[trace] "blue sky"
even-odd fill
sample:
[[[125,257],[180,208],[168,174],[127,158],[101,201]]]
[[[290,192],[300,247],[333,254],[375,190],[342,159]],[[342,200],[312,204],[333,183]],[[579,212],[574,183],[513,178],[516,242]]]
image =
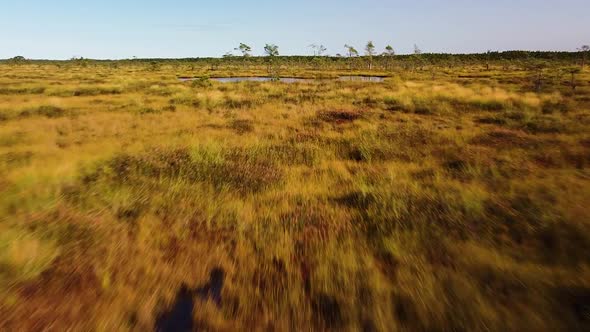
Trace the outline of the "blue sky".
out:
[[[423,1],[371,0],[356,1],[346,0],[251,1],[127,0],[78,1],[68,0],[2,0],[0,7],[0,58],[22,55],[28,58],[63,59],[79,56],[91,58],[176,57],[220,56],[243,42],[252,46],[256,54],[261,54],[265,42],[279,45],[281,54],[311,54],[308,44],[319,43],[326,45],[329,54],[344,53],[344,43],[355,45],[359,51],[368,40],[373,40],[379,50],[390,43],[398,53],[410,53],[415,43],[425,52],[482,52],[488,50],[574,50],[583,44],[590,44],[590,0],[545,1],[541,0],[505,0],[485,1],[471,0]]]

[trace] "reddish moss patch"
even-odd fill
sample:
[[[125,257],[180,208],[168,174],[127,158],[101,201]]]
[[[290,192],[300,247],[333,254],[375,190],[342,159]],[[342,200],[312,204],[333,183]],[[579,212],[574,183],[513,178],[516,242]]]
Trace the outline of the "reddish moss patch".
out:
[[[318,118],[323,121],[338,124],[349,123],[359,119],[362,117],[362,111],[358,110],[348,110],[343,109],[339,110],[325,110],[318,112]]]

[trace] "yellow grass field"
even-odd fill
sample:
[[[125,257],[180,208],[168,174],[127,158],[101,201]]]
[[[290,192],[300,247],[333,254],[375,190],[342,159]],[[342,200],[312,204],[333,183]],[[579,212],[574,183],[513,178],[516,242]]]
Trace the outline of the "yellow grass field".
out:
[[[151,65],[58,64],[34,62],[14,65],[0,63],[0,331],[166,331],[187,326],[195,330],[226,331],[308,331],[312,330],[421,331],[578,331],[590,329],[590,70],[578,73],[575,91],[569,84],[571,77],[550,66],[546,71],[551,82],[535,89],[527,70],[474,67],[384,72],[384,83],[326,80],[304,83],[256,82],[222,83],[206,78],[182,82],[178,76],[264,75],[266,68],[202,68],[175,64]],[[311,77],[309,70],[285,69],[280,74]],[[348,73],[324,72],[325,77]]]

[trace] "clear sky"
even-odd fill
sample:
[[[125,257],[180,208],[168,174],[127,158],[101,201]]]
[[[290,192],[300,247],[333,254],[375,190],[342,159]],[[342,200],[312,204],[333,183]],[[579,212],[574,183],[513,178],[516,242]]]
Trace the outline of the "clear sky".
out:
[[[373,40],[379,50],[390,43],[398,53],[410,53],[415,43],[425,52],[483,52],[487,50],[574,50],[583,44],[590,44],[590,0],[446,0],[404,0],[309,0],[287,1],[256,0],[248,1],[226,0],[211,1],[167,0],[0,0],[0,59],[21,55],[28,58],[67,59],[76,56],[91,58],[178,57],[221,56],[243,42],[253,47],[255,54],[261,54],[265,42],[278,44],[281,54],[311,54],[308,44],[319,43],[326,45],[329,54],[344,53],[344,43],[355,45],[360,51],[368,40]]]

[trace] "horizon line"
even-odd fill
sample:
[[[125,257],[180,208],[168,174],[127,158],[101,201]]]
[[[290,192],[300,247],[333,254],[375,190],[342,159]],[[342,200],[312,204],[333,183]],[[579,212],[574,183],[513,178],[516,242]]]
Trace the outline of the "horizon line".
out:
[[[147,60],[175,60],[208,59],[248,58],[264,58],[269,57],[266,55],[253,55],[245,56],[241,55],[221,56],[170,57],[139,57],[135,56],[122,58],[102,58],[80,57],[74,56],[68,59],[62,58],[28,58],[25,56],[17,55],[12,57],[0,59],[0,61],[5,61],[20,57],[23,57],[25,61],[66,61],[81,60],[104,61]],[[452,53],[448,52],[423,52],[418,55],[450,55],[454,56],[471,55],[498,54],[518,52],[541,53],[581,53],[581,50],[538,50],[514,49],[511,50],[480,52]],[[284,54],[279,55],[275,57],[304,57],[343,58],[349,58],[351,57],[338,53],[333,55],[329,54],[324,55]],[[408,56],[417,55],[414,53],[404,53],[389,55],[379,54],[372,55],[376,57],[385,56],[395,57],[400,56]],[[364,55],[353,56],[352,58],[357,58],[368,57],[368,55],[362,54]]]

